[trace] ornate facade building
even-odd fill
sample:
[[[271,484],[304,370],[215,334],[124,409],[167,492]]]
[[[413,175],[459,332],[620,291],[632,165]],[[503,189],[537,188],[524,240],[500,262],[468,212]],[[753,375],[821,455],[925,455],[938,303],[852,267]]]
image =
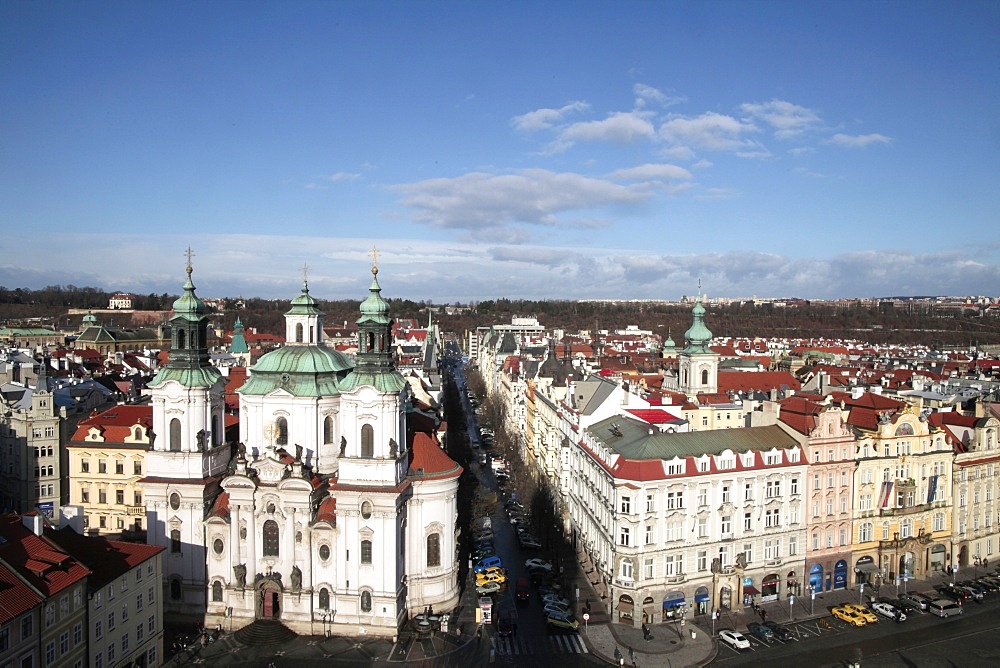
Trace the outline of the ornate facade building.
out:
[[[305,283],[286,315],[286,345],[259,358],[240,391],[240,443],[226,443],[222,437],[224,380],[208,360],[204,303],[195,296],[190,265],[183,295],[174,305],[170,361],[150,383],[155,439],[147,458],[146,496],[149,542],[166,546],[163,561],[166,613],[198,616],[209,626],[223,623],[236,629],[259,619],[277,619],[296,632],[393,635],[410,613],[431,606],[447,610],[458,603],[456,505],[460,468],[439,446],[435,420],[411,413],[410,388],[393,364],[390,306],[381,296],[376,267],[358,322],[358,353],[354,361],[323,344],[323,315]]]

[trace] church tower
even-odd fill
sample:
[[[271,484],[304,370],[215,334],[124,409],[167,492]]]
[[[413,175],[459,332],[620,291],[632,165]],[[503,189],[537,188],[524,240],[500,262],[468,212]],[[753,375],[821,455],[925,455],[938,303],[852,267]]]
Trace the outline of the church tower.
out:
[[[146,393],[153,399],[153,443],[146,457],[146,477],[143,481],[146,499],[147,543],[167,547],[163,557],[164,593],[164,612],[173,615],[203,615],[205,610],[205,584],[206,554],[203,526],[206,512],[218,492],[218,482],[228,465],[230,453],[224,438],[224,378],[210,362],[207,339],[208,329],[205,303],[195,295],[189,249],[184,294],[173,303],[174,314],[170,320],[171,338],[168,362],[150,382]]]
[[[692,312],[693,322],[691,327],[685,332],[686,346],[678,355],[679,377],[679,390],[692,398],[701,393],[712,394],[717,392],[717,380],[719,357],[709,346],[713,335],[703,322],[705,311],[700,291]]]

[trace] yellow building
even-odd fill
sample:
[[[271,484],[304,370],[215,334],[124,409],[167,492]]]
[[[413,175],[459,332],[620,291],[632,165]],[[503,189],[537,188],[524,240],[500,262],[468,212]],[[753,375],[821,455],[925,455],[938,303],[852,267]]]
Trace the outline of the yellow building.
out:
[[[953,454],[942,429],[931,424],[919,410],[897,401],[876,395],[867,394],[844,403],[850,411],[848,423],[857,433],[855,481],[854,541],[852,556],[855,583],[894,584],[912,578],[925,578],[930,572],[943,570],[949,561],[951,549],[951,471]]]
[[[67,449],[69,454],[69,489],[70,503],[84,507],[85,527],[90,533],[105,534],[119,534],[125,531],[144,531],[145,507],[142,489],[138,482],[143,476],[145,455],[152,443],[152,407],[148,405],[119,405],[81,421]]]

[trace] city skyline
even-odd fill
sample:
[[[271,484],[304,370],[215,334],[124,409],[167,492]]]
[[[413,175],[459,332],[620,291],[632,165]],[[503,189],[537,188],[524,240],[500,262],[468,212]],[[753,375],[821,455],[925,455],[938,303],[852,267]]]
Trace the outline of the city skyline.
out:
[[[0,152],[0,286],[33,288],[70,283],[145,294],[178,291],[190,245],[199,295],[289,298],[298,292],[306,262],[312,294],[325,299],[359,299],[370,281],[371,247],[379,248],[380,281],[387,296],[443,302],[497,299],[678,299],[702,289],[712,297],[794,297],[824,299],[894,295],[995,295],[1000,284],[998,82],[995,72],[1000,6],[971,0],[952,7],[929,3],[550,3],[543,12],[530,3],[194,3],[8,4],[1,7],[4,152]]]

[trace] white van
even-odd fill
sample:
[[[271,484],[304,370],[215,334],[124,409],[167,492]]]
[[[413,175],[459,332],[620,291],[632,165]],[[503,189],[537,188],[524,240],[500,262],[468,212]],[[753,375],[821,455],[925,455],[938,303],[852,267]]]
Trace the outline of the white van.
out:
[[[929,603],[928,608],[928,612],[944,618],[956,615],[961,615],[965,612],[962,607],[958,602],[948,599],[937,599]]]

